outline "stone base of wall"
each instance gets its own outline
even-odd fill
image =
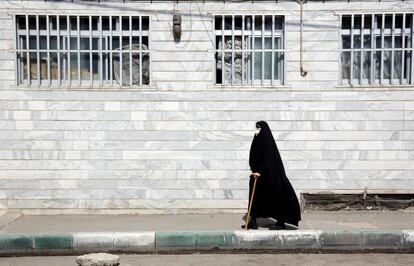
[[[6,209],[0,210],[0,212],[18,212],[24,215],[67,215],[74,214],[78,215],[95,214],[109,215],[138,214],[154,215],[175,214],[187,214],[222,213],[239,213],[241,214],[246,212],[246,209],[94,209],[89,209]]]

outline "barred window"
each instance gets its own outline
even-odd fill
[[[104,85],[133,86],[150,85],[150,21],[148,16],[93,16],[71,15],[15,15],[16,48],[16,78],[17,84],[51,85],[100,86]]]
[[[414,84],[413,75],[413,48],[414,43],[412,38],[413,34],[413,14],[366,14],[358,15],[354,14],[341,16],[341,60],[340,77],[342,84],[359,85],[387,85]]]
[[[285,41],[285,22],[283,16],[269,15],[215,15],[214,20],[215,46],[216,50],[215,55],[215,65],[214,69],[215,77],[215,84],[220,85],[282,85],[284,80],[285,61],[284,57]]]

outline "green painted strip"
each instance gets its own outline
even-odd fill
[[[161,232],[156,234],[156,248],[169,248],[167,247],[175,248],[205,248],[222,247],[226,247],[231,246],[236,244],[236,238],[234,232]]]
[[[161,233],[156,233],[156,246],[159,247],[195,247],[196,240],[196,236],[195,233],[191,232],[159,232]]]
[[[226,247],[235,246],[236,244],[236,236],[234,232],[202,232],[196,234],[196,247]]]
[[[319,240],[323,249],[362,249],[362,240],[361,231],[333,230],[328,230],[322,232]]]
[[[362,242],[364,249],[399,249],[404,248],[404,238],[402,230],[361,230]]]
[[[34,248],[37,249],[73,249],[73,235],[71,234],[56,234],[52,235],[38,235],[34,236]]]
[[[33,243],[33,238],[29,236],[21,235],[0,235],[0,251],[3,250],[11,250],[32,249]]]

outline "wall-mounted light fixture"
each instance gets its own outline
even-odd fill
[[[173,34],[175,42],[180,42],[181,34],[181,15],[174,15],[173,18]]]

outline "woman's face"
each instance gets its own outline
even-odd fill
[[[255,132],[256,137],[260,132],[261,129],[259,125],[256,125]]]

